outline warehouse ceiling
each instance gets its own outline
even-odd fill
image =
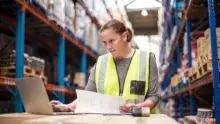
[[[154,35],[158,34],[158,25],[157,27],[158,14],[157,10],[148,10],[148,15],[146,16],[142,16],[141,14],[141,10],[135,10],[133,11],[127,11],[127,13],[129,20],[131,23],[134,30],[135,35]]]
[[[134,30],[135,35],[154,35],[158,34],[158,23],[157,25],[158,19],[158,10],[161,4],[161,2],[157,0],[147,0],[149,1],[143,0],[126,0],[130,2],[128,2],[125,7],[129,20],[131,23]],[[142,10],[147,10],[148,14],[147,16],[142,16],[141,13]]]

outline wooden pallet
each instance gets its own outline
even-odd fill
[[[34,75],[39,76],[44,76],[44,70],[33,70],[34,74]]]
[[[205,75],[213,70],[212,65],[212,60],[208,60],[207,62],[202,65],[202,66],[198,68],[198,73],[199,77],[201,77]],[[218,65],[220,68],[220,60],[218,60]]]
[[[7,58],[5,57],[3,58],[4,57],[0,58],[0,65],[3,66],[11,66],[15,65],[15,58]]]
[[[4,67],[0,67],[0,75],[5,75],[10,74],[8,75],[12,74],[15,74],[16,72],[16,67],[14,66],[6,66]],[[24,74],[31,75],[35,75],[33,73],[33,69],[29,68],[31,67],[25,66],[24,67]]]
[[[45,85],[46,84],[47,84],[48,81],[46,76],[40,76],[27,74],[24,74],[24,77],[35,77],[36,76],[41,78]],[[6,74],[2,74],[1,76],[13,78],[15,78],[15,73],[10,73]]]
[[[189,71],[189,81],[191,82],[197,79],[198,79],[198,70],[197,66],[194,66],[190,68]]]
[[[196,72],[192,73],[191,77],[190,75],[189,77],[189,81],[192,82],[199,78],[197,70]]]

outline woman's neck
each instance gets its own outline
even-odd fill
[[[119,55],[113,58],[117,59],[121,59],[130,58],[133,56],[135,50],[133,48],[129,47],[128,47],[124,49],[123,49]]]

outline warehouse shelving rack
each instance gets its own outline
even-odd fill
[[[14,32],[16,36],[16,78],[20,78],[23,77],[24,57],[23,59],[24,49],[24,43],[25,39],[30,40],[36,37],[39,41],[39,43],[34,43],[34,50],[38,45],[41,47],[52,52],[57,52],[58,58],[58,81],[59,87],[51,84],[45,84],[46,89],[54,94],[59,97],[59,100],[64,102],[65,99],[64,94],[75,96],[75,91],[72,91],[64,87],[64,78],[65,54],[68,59],[72,59],[76,63],[81,63],[80,68],[82,72],[87,72],[87,59],[91,60],[89,64],[93,65],[97,57],[97,52],[86,46],[84,44],[81,40],[76,37],[74,37],[59,26],[55,23],[49,20],[43,12],[38,8],[32,4],[27,0],[4,0],[0,2],[4,5],[1,5],[1,11],[0,15],[1,19],[8,23],[7,25],[0,25],[1,29],[7,32]],[[15,87],[14,80],[6,77],[0,77],[0,81],[1,89],[4,87],[15,97],[10,100],[7,105],[9,108],[9,104],[15,102],[15,112],[22,112],[23,110],[22,103],[20,99],[19,95]],[[95,16],[93,16],[84,3],[83,0],[78,0],[79,4],[86,10],[86,14],[89,16],[93,23],[95,23],[98,28],[102,27],[101,26]],[[48,33],[52,33],[47,36],[50,39],[42,38],[34,33],[37,28],[30,24],[36,24],[45,28],[38,29],[44,32]],[[74,59],[72,53],[65,53],[66,48],[66,40],[74,46],[73,52],[75,52],[74,56],[79,57],[80,58],[80,62]],[[57,45],[50,40],[54,41],[58,41]],[[78,53],[82,53],[81,58]],[[16,28],[16,31],[12,30]]]
[[[191,67],[192,65],[191,49],[190,45],[191,41],[191,31],[200,30],[200,29],[205,30],[203,29],[205,26],[204,21],[200,25],[193,29],[191,29],[192,27],[191,23],[195,23],[191,21],[189,17],[194,4],[204,2],[206,2],[208,11],[208,16],[210,32],[211,40],[211,45],[212,51],[211,49],[212,57],[212,65],[213,69],[211,73],[209,73],[202,77],[190,83],[187,87],[183,88],[176,92],[172,94],[164,96],[164,99],[173,98],[177,100],[178,99],[180,103],[183,101],[183,94],[185,93],[189,94],[188,99],[189,97],[189,101],[190,115],[195,115],[196,109],[196,105],[194,96],[193,91],[202,87],[207,86],[211,84],[214,88],[214,115],[217,124],[220,123],[220,100],[219,93],[220,95],[219,79],[219,75],[218,58],[216,32],[216,19],[218,18],[215,13],[218,8],[219,7],[215,7],[215,4],[219,4],[218,1],[210,0],[205,1],[201,0],[191,0],[187,1],[183,1],[187,4],[183,11],[183,17],[181,21],[179,22],[176,18],[175,21],[176,25],[177,23],[178,29],[177,35],[175,38],[172,45],[171,50],[170,56],[168,58],[168,62],[170,62],[170,66],[166,69],[166,73],[164,81],[162,83],[162,88],[164,88],[168,86],[170,81],[171,76],[177,71],[177,67],[180,67],[180,58],[177,56],[181,56],[180,47],[182,43],[183,30],[185,29],[187,35],[188,57],[188,66]],[[178,117],[183,117],[183,109],[184,105],[182,104],[179,104],[178,108],[180,113]],[[169,34],[164,34],[164,39],[165,39],[170,36],[166,36]],[[175,12],[175,17],[177,17],[177,12]],[[177,0],[176,4],[178,4],[178,0]],[[176,61],[175,63],[174,59],[175,57]],[[168,3],[170,2],[165,1]],[[201,14],[203,13],[198,13]]]

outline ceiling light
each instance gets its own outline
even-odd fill
[[[147,16],[148,14],[147,9],[146,11],[145,9],[141,11],[141,15],[143,16]]]

